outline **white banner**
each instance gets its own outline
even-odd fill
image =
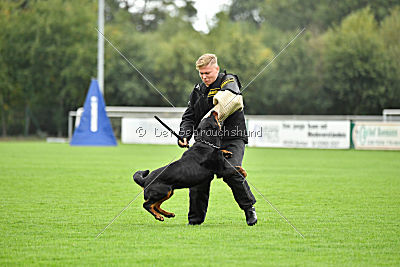
[[[353,131],[353,141],[355,149],[379,149],[400,150],[400,123],[360,122],[356,122]]]
[[[273,120],[263,120],[249,119],[248,124],[249,146],[270,147],[306,148],[339,149],[346,149],[350,148],[350,121],[312,121],[290,120],[285,121]]]
[[[262,120],[248,119],[248,126],[249,146],[268,147],[308,148],[343,149],[348,149],[350,146],[350,121],[304,121],[292,120],[288,121],[268,120]],[[177,139],[165,128],[157,121],[153,118],[123,118],[121,128],[121,142],[128,144],[134,143],[143,144],[177,144]],[[165,119],[161,119],[174,130],[179,133],[180,118],[171,118]]]
[[[177,138],[173,135],[163,126],[154,118],[122,118],[121,131],[121,142],[127,144],[137,143],[138,144],[177,144]],[[180,118],[161,118],[169,127],[179,134],[179,127],[181,120]]]

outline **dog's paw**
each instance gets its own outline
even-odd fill
[[[164,217],[170,218],[175,217],[175,214],[174,213],[168,212],[164,210],[159,207],[154,207],[155,211],[156,211],[160,214],[166,216]]]
[[[156,214],[155,219],[160,221],[164,221],[164,218],[162,216],[158,215],[157,216]]]
[[[227,150],[221,150],[221,152],[222,152],[224,157],[227,158],[231,158],[233,154],[233,153]]]

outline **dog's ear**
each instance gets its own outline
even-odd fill
[[[218,123],[218,112],[214,111],[212,111],[210,116],[215,118],[215,119]]]
[[[221,125],[219,120],[218,117],[218,112],[214,111],[212,111],[211,116],[214,116],[215,120],[216,121],[219,128],[220,129],[221,129]]]

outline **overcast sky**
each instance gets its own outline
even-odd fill
[[[231,0],[195,0],[195,5],[194,5],[198,12],[197,14],[198,18],[198,20],[194,23],[194,27],[197,31],[208,32],[208,28],[207,23],[212,25],[213,23],[212,19],[214,18],[215,14],[222,10],[223,7],[231,2]]]

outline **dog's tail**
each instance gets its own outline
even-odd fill
[[[142,187],[144,187],[145,182],[147,175],[148,177],[149,171],[150,170],[147,170],[143,171],[138,171],[133,175],[133,179],[136,183]]]

